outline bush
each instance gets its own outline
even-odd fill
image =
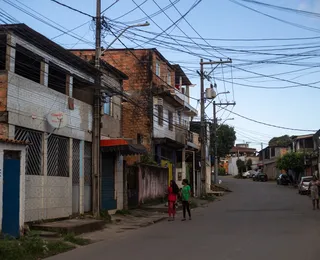
[[[48,241],[41,239],[38,235],[31,232],[25,236],[20,239],[8,239],[8,238],[1,240],[0,238],[0,260],[29,260],[40,259],[61,253],[75,248],[74,246],[69,245],[62,241]]]
[[[225,176],[226,175],[226,171],[225,168],[221,167],[219,167],[218,174],[220,176]]]

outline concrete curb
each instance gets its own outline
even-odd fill
[[[165,216],[161,217],[149,222],[140,224],[139,227],[147,227],[153,225],[162,221],[168,218],[169,217],[163,217]]]

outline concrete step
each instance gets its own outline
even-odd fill
[[[60,236],[60,234],[58,232],[46,231],[39,230],[37,234],[41,237],[44,238],[59,238]]]
[[[46,231],[54,233],[63,234],[69,233],[80,234],[88,232],[90,232],[103,229],[105,226],[105,221],[101,220],[89,219],[66,219],[68,220],[64,220],[44,223],[37,224],[33,224],[30,229],[37,230]]]

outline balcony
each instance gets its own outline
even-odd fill
[[[189,104],[189,98],[187,96],[175,89],[174,92],[177,97],[182,100],[183,100],[184,104],[184,108],[185,108],[184,112],[189,116],[191,116],[193,117],[198,115],[198,111]]]

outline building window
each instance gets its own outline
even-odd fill
[[[172,72],[168,71],[167,76],[167,84],[170,85],[171,85],[171,73]]]
[[[159,126],[163,126],[163,106],[158,106],[158,124]]]
[[[112,101],[111,99],[113,98],[109,97],[107,97],[106,96],[105,101],[103,104],[103,111],[105,115],[107,115],[111,116],[111,111],[112,113],[111,108]]]
[[[65,71],[54,64],[50,62],[49,65],[48,85],[48,87],[54,90],[63,94],[65,94],[67,93],[66,89],[67,91],[66,79],[67,75]]]
[[[48,176],[52,176],[69,177],[69,142],[68,138],[63,137],[55,135],[51,135],[48,139],[47,150],[48,159],[47,160],[47,174]]]
[[[169,123],[168,121],[169,125],[169,130],[173,131],[173,112],[169,111],[168,110],[168,115]]]
[[[271,149],[271,157],[275,157],[275,148],[273,146]]]
[[[156,62],[156,74],[159,78],[160,76],[160,62],[158,59]]]
[[[37,83],[40,83],[40,78],[41,64],[40,60],[41,58],[35,54],[21,46],[17,44],[16,48],[15,65],[15,73],[23,77],[33,81]]]
[[[181,111],[179,111],[177,112],[178,116],[178,124],[181,125],[182,124],[182,120]]]
[[[143,135],[139,133],[137,135],[137,144],[143,144]]]
[[[15,130],[15,139],[21,141],[25,141],[30,143],[31,144],[27,146],[26,151],[26,159],[25,174],[28,175],[42,175],[42,148],[43,134],[40,132],[23,128],[17,127],[16,125]]]

